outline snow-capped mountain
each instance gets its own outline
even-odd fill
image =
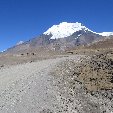
[[[49,35],[51,34],[52,35],[51,39],[55,39],[62,38],[70,36],[74,33],[81,30],[94,32],[90,30],[80,23],[76,22],[77,23],[71,23],[63,22],[58,25],[54,25],[45,32],[42,34]]]
[[[99,35],[106,36],[113,36],[113,32],[101,32],[103,33],[98,33]]]
[[[51,34],[52,35],[51,39],[55,39],[62,38],[70,36],[74,33],[81,30],[93,32],[92,33],[98,34],[102,36],[109,36],[113,35],[113,32],[106,32],[98,33],[94,32],[86,27],[82,24],[78,22],[74,23],[71,23],[63,22],[58,25],[54,25],[45,32],[42,34],[49,35]]]
[[[86,45],[91,43],[95,41],[97,41],[103,38],[103,36],[107,36],[112,35],[111,31],[110,33],[98,33],[94,32],[91,30],[87,28],[87,27],[80,23],[79,22],[73,23],[72,23],[63,22],[58,25],[54,25],[46,31],[43,34],[28,41],[23,43],[24,42],[21,42],[17,45],[7,50],[9,52],[14,52],[12,53],[19,51],[17,52],[21,52],[30,51],[34,49],[37,50],[35,49],[43,48],[53,50],[64,50],[72,48],[81,45]]]

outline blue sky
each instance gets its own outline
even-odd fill
[[[80,22],[90,29],[97,32],[109,31],[113,31],[113,0],[0,0],[0,51],[1,51],[16,44],[17,42],[21,40],[25,41],[30,39],[41,34],[54,24],[59,24],[59,23],[64,21],[69,22]]]

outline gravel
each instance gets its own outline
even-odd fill
[[[0,113],[55,113],[59,111],[60,105],[60,104],[58,100],[58,95],[57,88],[54,84],[54,77],[50,75],[50,71],[54,69],[55,65],[57,65],[61,62],[65,61],[65,60],[70,58],[70,57],[64,57],[62,58],[50,59],[46,60],[22,64],[17,65],[8,67],[3,67],[5,68],[0,69]],[[72,56],[71,58],[73,57],[75,56]],[[77,56],[76,59],[78,59]]]

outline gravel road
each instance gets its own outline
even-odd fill
[[[21,64],[14,66],[7,67],[2,69],[0,69],[0,113],[53,113],[57,113],[60,107],[59,102],[57,97],[57,93],[58,93],[56,88],[53,84],[54,80],[54,77],[49,74],[52,69],[59,63],[65,60],[71,58],[69,57],[64,57],[62,58],[50,59],[46,60],[29,63]],[[80,56],[72,56],[78,60],[79,58],[80,60]]]

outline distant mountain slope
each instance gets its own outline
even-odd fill
[[[95,49],[103,49],[107,48],[105,49],[113,48],[113,36],[110,36],[112,37],[102,39],[99,41],[98,41],[86,46],[86,48]]]

